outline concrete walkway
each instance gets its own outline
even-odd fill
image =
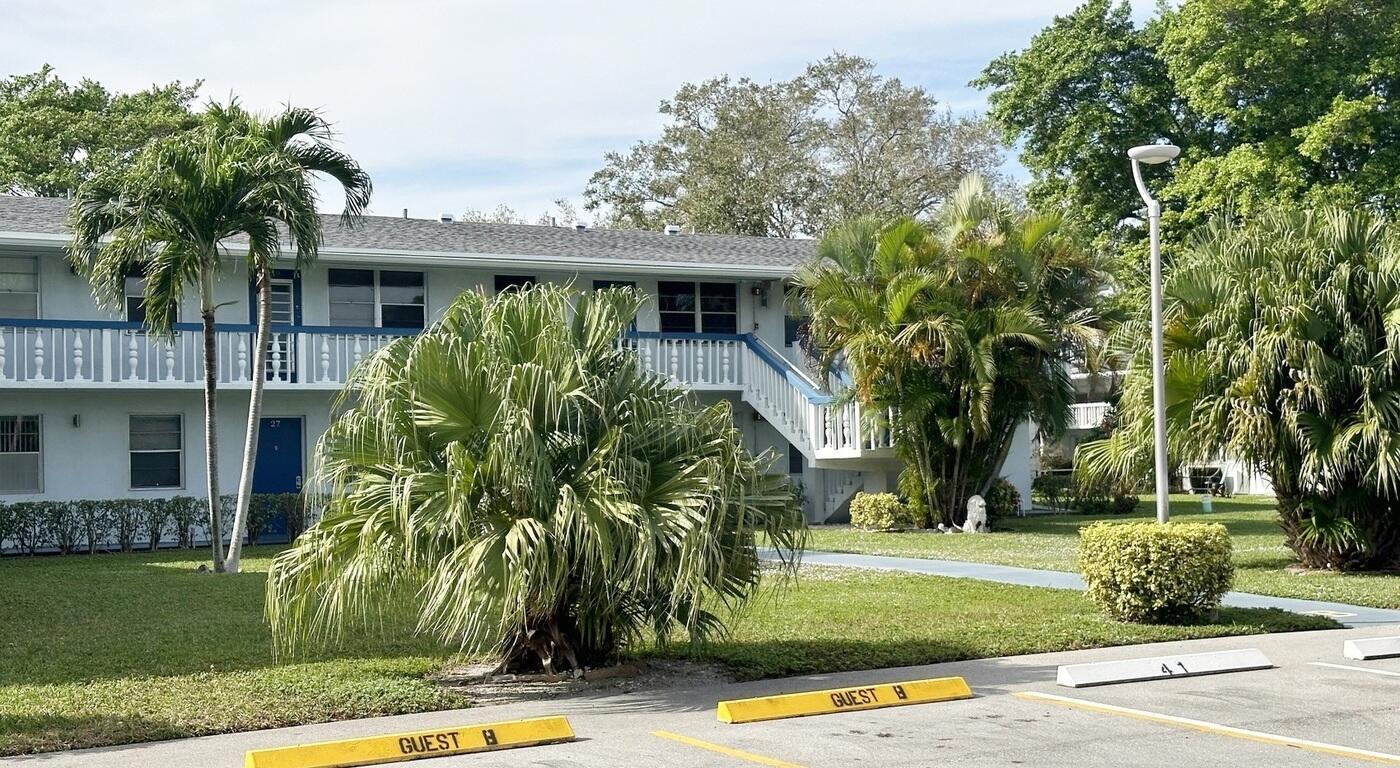
[[[1085,588],[1082,578],[1076,573],[957,561],[853,554],[816,551],[807,551],[803,556],[803,562],[808,564],[909,572],[957,578],[966,578],[1029,586],[1081,590]],[[1277,608],[1291,612],[1325,615],[1347,626],[1358,627],[1400,623],[1400,610],[1381,609],[1330,602],[1266,596],[1240,592],[1229,592],[1222,601],[1226,606],[1248,608]]]

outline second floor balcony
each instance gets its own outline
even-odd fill
[[[619,343],[636,353],[640,365],[692,390],[730,393],[737,396],[813,460],[840,461],[893,454],[890,431],[858,404],[834,396],[772,347],[751,334],[638,332],[631,333]],[[0,389],[200,389],[204,382],[203,333],[200,324],[180,323],[169,337],[153,335],[134,322],[0,319]],[[354,366],[394,339],[419,333],[410,329],[273,325],[264,374],[268,390],[335,390],[343,386]],[[250,325],[216,325],[216,351],[219,387],[234,389],[250,387],[254,373],[255,328]]]

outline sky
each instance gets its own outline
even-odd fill
[[[966,85],[994,56],[1024,46],[1034,33],[1077,4],[1077,0],[863,0],[841,3],[801,0],[431,2],[427,0],[241,0],[162,2],[0,0],[0,77],[32,71],[49,62],[66,81],[90,77],[115,90],[136,90],[158,82],[203,80],[200,102],[236,94],[246,107],[270,112],[287,103],[318,108],[336,125],[340,142],[369,172],[376,186],[371,213],[426,218],[505,204],[532,220],[562,197],[581,203],[582,189],[606,152],[657,136],[663,123],[656,107],[683,83],[727,74],[767,81],[792,78],[808,63],[836,51],[872,58],[881,73],[921,85],[956,113],[979,112],[985,107],[984,95]],[[322,210],[337,210],[341,200],[325,184]],[[1008,172],[1025,175],[1008,152]]]

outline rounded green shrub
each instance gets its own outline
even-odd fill
[[[857,528],[875,531],[889,531],[911,526],[912,520],[907,506],[893,493],[871,493],[857,492],[850,504],[850,516],[852,525]]]
[[[1217,523],[1095,523],[1080,530],[1079,566],[1086,583],[1088,597],[1114,619],[1137,622],[1166,622],[1192,618],[1218,605],[1222,596],[1229,590],[1233,575],[1231,539],[1225,527]]]
[[[1019,492],[1013,484],[1004,478],[999,477],[992,482],[985,497],[988,519],[993,522],[1008,517],[1020,515],[1022,500]]]

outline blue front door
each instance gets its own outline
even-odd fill
[[[261,418],[258,448],[255,460],[253,483],[254,494],[275,493],[300,493],[303,482],[303,452],[302,419],[298,417]],[[259,538],[269,540],[285,540],[287,530],[285,518],[280,516],[270,522]]]

